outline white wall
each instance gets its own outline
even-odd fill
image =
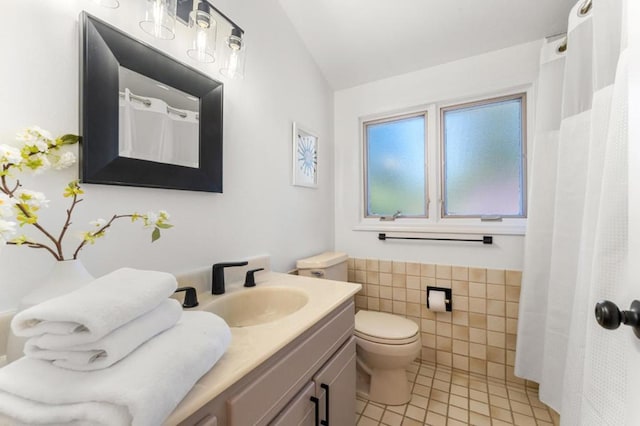
[[[136,224],[117,223],[106,238],[83,250],[80,257],[90,272],[97,276],[123,266],[179,272],[227,260],[237,260],[260,254],[271,254],[273,270],[285,271],[293,267],[297,258],[332,248],[334,244],[333,224],[334,182],[333,159],[332,92],[284,14],[276,0],[215,0],[216,6],[246,30],[248,53],[245,81],[224,83],[224,194],[95,185],[83,185],[86,193],[74,216],[75,230],[85,230],[90,220],[118,213],[164,209],[170,211],[175,228],[164,232],[160,240],[150,245],[150,233]],[[138,28],[138,7],[145,2],[122,0],[119,10],[104,9],[88,0],[20,0],[4,6],[1,17],[0,44],[2,63],[0,71],[0,144],[13,139],[16,132],[34,124],[58,134],[78,131],[79,13],[83,9],[184,62],[220,79],[217,65],[197,65],[185,53],[189,41],[185,27],[178,23],[177,39],[170,41],[153,40]],[[46,272],[54,259],[42,250],[8,246],[0,248],[0,311],[12,308],[29,288],[29,282]],[[290,186],[292,121],[299,122],[319,136],[319,190]],[[78,176],[75,169],[22,179],[26,187],[45,192],[52,201],[50,207],[40,217],[47,228],[60,229],[67,200],[61,197],[64,184]]]
[[[336,92],[334,109],[336,188],[336,249],[347,252],[351,257],[387,259],[406,261],[506,269],[521,269],[523,256],[523,236],[496,235],[492,246],[464,243],[435,242],[377,241],[377,231],[353,230],[360,220],[362,175],[361,142],[359,120],[363,117],[405,110],[437,102],[463,101],[482,96],[491,96],[515,88],[521,89],[533,83],[537,77],[540,42],[534,42],[484,54]],[[530,110],[535,103],[533,96],[529,96],[528,103]],[[529,123],[529,129],[533,129],[533,123]]]

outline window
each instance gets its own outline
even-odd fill
[[[426,111],[416,114],[393,117],[364,123],[366,170],[365,174],[366,210],[366,217],[390,216],[399,211],[403,217],[427,217],[426,140]]]
[[[525,97],[521,95],[444,108],[441,111],[442,161],[443,166],[442,175],[443,196],[442,211],[443,217],[480,217],[484,216],[517,217],[525,217],[524,138],[523,113]]]
[[[526,215],[526,162],[525,157],[526,135],[525,125],[526,107],[526,93],[514,95],[451,106],[430,105],[420,112],[385,117],[363,122],[364,162],[364,217],[373,219],[400,213],[400,218],[421,219],[401,221],[397,226],[443,223],[471,226],[480,219],[524,219]],[[439,199],[440,203],[429,203],[430,193],[432,199]],[[517,227],[519,222],[509,222]]]

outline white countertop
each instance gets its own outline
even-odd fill
[[[309,296],[309,302],[297,312],[275,321],[264,324],[240,328],[231,328],[232,340],[228,350],[209,372],[204,375],[165,421],[165,425],[174,425],[180,423],[284,347],[311,327],[333,310],[356,294],[361,288],[360,284],[341,282],[266,271],[256,274],[256,287],[279,286],[293,287],[303,290]],[[196,309],[206,310],[208,304],[224,295],[216,296],[206,293],[198,294],[200,304]],[[252,288],[244,288],[241,281],[226,286],[226,294],[252,290]]]

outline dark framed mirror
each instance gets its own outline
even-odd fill
[[[222,156],[223,84],[179,62],[88,14],[84,11],[81,15],[82,38],[81,57],[81,126],[80,175],[81,182],[215,192],[222,192]]]

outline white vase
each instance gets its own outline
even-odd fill
[[[48,300],[68,293],[81,287],[94,280],[94,277],[90,274],[79,260],[57,261],[46,275],[39,280],[39,283],[34,286],[34,289],[21,299],[18,309],[20,311]],[[7,362],[13,361],[23,356],[23,352],[24,344],[27,339],[16,336],[10,331],[7,343]]]

